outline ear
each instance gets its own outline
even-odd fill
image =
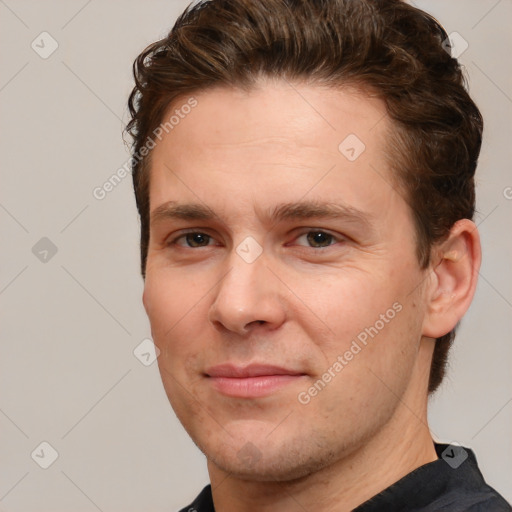
[[[423,335],[433,338],[438,338],[450,332],[457,324],[469,308],[475,292],[481,261],[481,249],[479,233],[475,224],[467,219],[461,219],[454,224],[447,239],[432,250],[432,256],[431,278],[427,291],[426,301],[427,307],[423,324]]]

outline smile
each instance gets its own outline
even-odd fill
[[[275,366],[261,365],[252,365],[243,368],[231,365],[220,365],[207,370],[206,375],[212,387],[217,391],[227,396],[242,398],[256,398],[270,395],[278,391],[288,385],[298,381],[306,375],[300,372]]]

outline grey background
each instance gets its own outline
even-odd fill
[[[126,100],[132,86],[131,62],[145,46],[165,34],[188,1],[75,0],[71,1],[0,0],[0,150],[1,160],[0,218],[2,233],[0,272],[1,339],[0,380],[0,511],[171,511],[188,504],[208,480],[204,458],[181,428],[165,397],[156,363],[146,367],[132,352],[151,332],[141,303],[142,281],[139,275],[138,224],[129,175],[102,200],[93,198],[93,190],[104,183],[129,157],[120,133],[127,119]],[[512,81],[510,69],[512,4],[510,0],[416,1],[438,18],[449,32],[457,31],[470,45],[460,59],[467,68],[471,92],[484,114],[487,129],[478,174],[478,218],[485,256],[475,300],[461,327],[452,353],[449,377],[430,405],[431,429],[438,440],[457,442],[474,448],[487,481],[512,501],[512,346],[510,342],[512,297],[512,241],[510,234],[512,203],[511,149]],[[31,48],[32,41],[47,52],[51,41],[38,36],[45,30],[58,42],[58,49],[45,60]],[[58,452],[58,458],[45,470],[38,465],[51,462],[51,449],[38,446],[45,440]],[[48,242],[46,236],[58,250],[54,255]]]

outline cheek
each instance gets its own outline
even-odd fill
[[[344,424],[347,418],[352,418],[356,424],[359,418],[362,422],[378,422],[388,416],[396,405],[397,397],[402,395],[408,384],[418,352],[420,337],[420,326],[415,313],[409,306],[395,303],[395,310],[392,304],[384,303],[388,308],[380,309],[380,303],[370,303],[362,315],[339,315],[337,334],[320,348],[328,360],[327,366],[320,368],[317,377],[323,380],[327,377],[330,381],[313,406],[319,416],[327,420],[330,415],[339,419],[339,424]],[[379,317],[382,310],[388,323]],[[327,373],[330,369],[335,376],[331,379]],[[370,421],[368,415],[375,415]]]
[[[298,275],[293,289],[295,293],[315,316],[317,320],[313,324],[303,324],[303,328],[310,332],[311,339],[318,339],[318,327],[323,326],[322,331],[328,331],[327,339],[331,339],[334,347],[340,348],[340,340],[350,340],[379,321],[379,331],[382,330],[380,315],[385,315],[386,324],[397,316],[395,303],[404,301],[403,294],[393,281],[388,277],[389,272],[375,268],[368,271],[361,269],[345,269],[339,269],[334,273],[313,279]],[[299,321],[305,315],[296,315]]]
[[[366,270],[344,269],[329,277],[318,279],[314,283],[310,280],[297,280],[296,293],[316,316],[312,322],[312,315],[295,315],[302,329],[315,344],[319,363],[315,369],[319,372],[328,370],[341,355],[348,362],[342,371],[350,382],[358,382],[364,374],[366,379],[376,380],[370,370],[384,377],[410,367],[418,349],[421,331],[421,312],[416,294],[411,294],[411,283],[415,274],[412,269],[404,268],[403,277],[393,271],[393,265],[382,265]]]
[[[146,277],[144,292],[144,304],[150,323],[154,341],[162,353],[166,353],[170,350],[175,353],[190,351],[198,339],[197,333],[194,332],[195,328],[200,329],[199,323],[193,320],[201,311],[201,299],[204,295],[200,288],[191,284],[177,273],[167,274],[159,272],[158,276],[150,274]]]
[[[191,285],[190,281],[174,272],[167,275],[161,271],[157,275],[147,274],[144,291],[144,303],[148,317],[150,321],[153,340],[160,352],[157,360],[163,384],[171,404],[179,416],[185,414],[185,410],[190,406],[190,396],[197,394],[194,386],[198,370],[203,367],[203,351],[201,347],[201,337],[204,327],[198,318],[207,314],[201,300],[206,292],[199,287]]]

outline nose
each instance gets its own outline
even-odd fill
[[[219,282],[215,298],[209,309],[209,321],[218,329],[225,329],[243,336],[249,334],[254,328],[265,325],[267,329],[273,329],[279,327],[285,320],[284,298],[282,295],[284,286],[271,270],[267,266],[268,262],[263,252],[255,261],[248,263],[234,251],[229,260],[229,270]]]

